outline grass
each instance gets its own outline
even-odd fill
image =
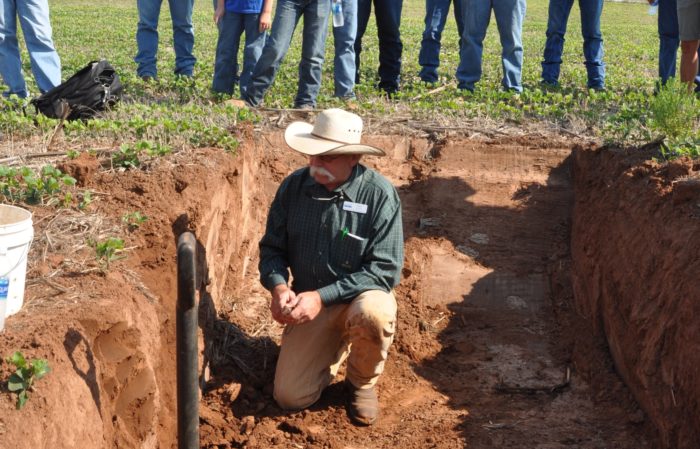
[[[656,73],[658,42],[656,18],[647,15],[647,3],[605,3],[602,22],[607,70],[607,91],[599,93],[587,91],[578,6],[575,2],[570,18],[559,89],[544,89],[539,86],[540,66],[545,39],[548,0],[529,0],[523,29],[524,51],[523,83],[526,91],[517,95],[500,91],[501,67],[497,28],[493,17],[485,40],[482,80],[473,94],[463,94],[455,88],[454,75],[458,62],[459,39],[453,17],[449,18],[443,37],[439,85],[447,84],[447,88],[435,93],[419,79],[417,58],[423,29],[424,0],[405,0],[401,28],[404,45],[401,92],[394,101],[388,101],[373,87],[378,63],[378,48],[375,23],[371,20],[365,37],[361,73],[363,81],[357,88],[359,111],[362,115],[456,124],[483,119],[492,121],[570,129],[627,143],[635,143],[648,137],[636,129],[646,128]],[[159,82],[147,85],[136,77],[134,61],[137,12],[133,0],[55,0],[50,4],[55,43],[62,60],[64,80],[91,60],[105,57],[117,68],[125,88],[125,98],[116,110],[97,120],[67,123],[64,130],[66,146],[73,151],[101,145],[134,147],[145,141],[155,148],[173,148],[217,146],[235,152],[238,142],[231,132],[240,120],[255,120],[255,114],[234,109],[213,96],[209,89],[212,78],[217,32],[212,20],[213,8],[211,2],[195,2],[195,55],[198,60],[193,81],[178,79],[173,75],[172,29],[166,2],[160,16]],[[45,138],[57,124],[54,120],[35,116],[29,107],[24,115],[19,107],[0,106],[0,133],[15,139]],[[300,32],[298,28],[291,48],[265,101],[267,108],[290,108],[296,93],[300,55]],[[318,108],[343,106],[333,95],[333,45],[329,33],[322,87],[318,100]],[[690,134],[698,135],[696,121],[689,121]],[[28,55],[23,51],[24,70],[30,72]]]

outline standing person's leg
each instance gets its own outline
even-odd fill
[[[545,47],[543,56],[542,69],[542,81],[547,84],[558,85],[559,78],[567,24],[570,12],[573,4],[573,0],[550,0],[549,5]]]
[[[174,73],[177,75],[192,76],[196,59],[193,54],[194,42],[194,29],[192,19],[194,0],[169,0],[170,11],[172,20],[173,30],[173,43],[176,57]]]
[[[7,96],[14,94],[23,98],[28,96],[27,87],[22,72],[21,62],[17,36],[17,19],[16,0],[4,0],[0,6],[0,74],[9,89],[2,95]]]
[[[399,91],[400,79],[402,50],[403,48],[400,35],[400,23],[403,0],[375,0],[375,13],[377,24],[379,44],[379,65],[378,72],[380,80],[378,87],[389,94]]]
[[[480,80],[482,72],[482,63],[483,43],[490,20],[492,5],[492,0],[464,0],[463,5],[463,20],[464,28],[460,43],[460,61],[456,73],[459,89],[473,91],[475,87],[475,83]]]
[[[463,33],[464,29],[464,0],[454,0],[454,16],[456,21],[458,32],[460,38],[459,42],[460,48],[461,51],[461,44],[462,42],[461,37]]]
[[[17,11],[30,58],[32,70],[37,86],[42,94],[61,84],[61,64],[60,59],[54,47],[49,14],[49,5],[47,0],[22,0],[17,5]]]
[[[360,56],[362,49],[362,39],[365,33],[371,12],[372,0],[358,0],[357,5],[357,31],[354,45],[355,57],[355,84],[360,84]]]
[[[212,85],[212,91],[219,93],[232,94],[234,87],[238,80],[238,64],[237,57],[241,34],[244,29],[244,15],[226,11],[218,24],[219,33],[217,45],[213,80]]]
[[[240,89],[241,95],[245,95],[245,90],[251,79],[254,68],[261,55],[265,44],[267,33],[264,31],[261,32],[259,26],[260,14],[244,14],[245,42],[243,61],[243,67],[240,74]]]
[[[357,32],[357,0],[342,0],[343,14],[343,25],[339,27],[333,27],[335,52],[334,63],[334,96],[348,99],[355,98],[354,89],[356,72],[355,67],[356,62],[354,46]]]
[[[658,71],[659,77],[663,86],[669,78],[675,77],[676,73],[676,67],[677,51],[679,46],[677,4],[675,0],[659,0],[658,11],[658,26],[659,42]]]
[[[681,58],[680,71],[681,81],[687,83],[689,90],[692,89],[694,80],[698,73],[698,54],[700,39],[700,0],[677,0],[677,8],[679,24],[679,36],[681,43]]]
[[[136,38],[138,50],[134,60],[138,65],[136,74],[140,77],[157,77],[157,71],[156,58],[158,46],[158,33],[157,28],[162,0],[137,0],[137,7],[139,15],[139,21],[137,27]]]
[[[301,61],[299,65],[299,78],[297,94],[295,100],[295,107],[316,107],[316,98],[320,89],[322,80],[322,70],[325,54],[325,45],[328,27],[328,21],[330,14],[330,0],[313,0],[304,7],[303,14],[304,18],[302,40],[302,50]]]
[[[422,37],[421,45],[418,62],[421,67],[419,75],[422,81],[429,83],[434,83],[438,81],[438,69],[440,62],[441,34],[444,28],[449,10],[451,0],[426,0],[425,28]]]
[[[503,72],[502,85],[505,90],[510,90],[522,92],[522,71],[523,57],[522,34],[522,26],[526,11],[526,0],[493,0],[494,12],[502,47],[502,66]]]
[[[241,93],[241,98],[256,108],[262,101],[265,94],[272,84],[281,63],[289,49],[294,31],[302,12],[294,0],[278,0],[271,29],[271,33],[267,38],[262,53],[253,70],[250,81]]]
[[[600,20],[603,8],[603,0],[579,0],[579,4],[581,12],[581,18],[582,34],[584,41],[583,47],[586,67],[587,71],[587,87],[598,90],[605,88],[605,65],[603,61],[603,41],[600,26]]]

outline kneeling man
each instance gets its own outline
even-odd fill
[[[357,424],[370,425],[377,419],[379,408],[375,385],[382,372],[395,331],[397,306],[392,290],[399,282],[403,259],[403,237],[400,200],[394,187],[383,176],[359,163],[363,154],[383,156],[385,151],[360,143],[363,125],[360,116],[338,109],[329,109],[319,114],[314,125],[302,122],[291,123],[284,134],[290,148],[309,156],[309,165],[294,172],[281,183],[270,209],[265,234],[260,242],[260,282],[272,293],[271,312],[274,319],[285,325],[274,383],[274,397],[281,407],[287,409],[303,409],[316,402],[337,373],[340,364],[347,359],[345,384],[348,390],[348,413]]]

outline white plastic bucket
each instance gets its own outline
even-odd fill
[[[9,316],[17,312],[21,309],[23,302],[27,262],[29,248],[33,238],[33,232],[32,214],[26,210],[15,206],[0,204],[0,277],[7,277],[9,281],[8,297],[5,316]]]

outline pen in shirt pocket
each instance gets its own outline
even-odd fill
[[[346,227],[341,230],[341,239],[345,239],[347,237],[360,241],[364,241],[365,239],[361,237],[354,234],[350,233],[347,227]]]

